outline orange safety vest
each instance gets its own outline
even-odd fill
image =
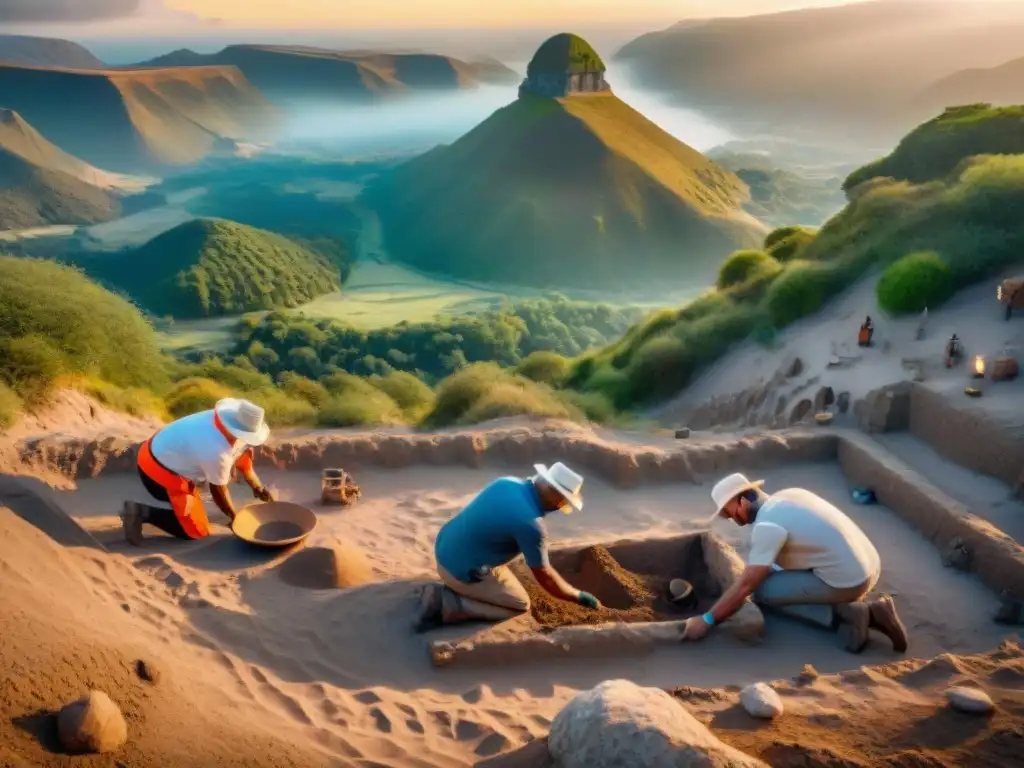
[[[192,539],[200,539],[209,535],[209,521],[197,487],[191,480],[169,470],[157,461],[152,452],[151,445],[152,437],[141,446],[138,458],[138,467],[148,477],[166,490],[173,510],[185,533]],[[244,472],[253,469],[253,452],[250,447],[236,462],[235,467]],[[235,439],[225,427],[215,411],[214,423],[218,430],[228,441],[230,445],[234,445]]]

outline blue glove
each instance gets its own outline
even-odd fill
[[[582,591],[579,593],[578,602],[579,604],[594,610],[601,608],[601,605],[595,596],[587,592]]]

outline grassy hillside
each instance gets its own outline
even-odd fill
[[[227,67],[145,70],[81,70],[19,66],[0,62],[0,105],[15,110],[52,143],[87,162],[116,171],[129,172],[196,161],[235,140],[257,139],[271,135],[279,117],[267,101],[237,70]]]
[[[67,40],[17,35],[0,35],[0,61],[39,67],[63,67],[77,69],[103,69],[106,65],[87,49],[79,44]]]
[[[815,233],[789,227],[768,235],[763,254],[745,252],[730,258],[721,272],[723,290],[715,290],[682,308],[655,313],[630,329],[621,341],[576,360],[566,384],[583,393],[602,393],[622,409],[667,398],[677,393],[732,346],[750,337],[769,344],[777,330],[819,310],[824,304],[873,269],[899,264],[883,288],[920,290],[929,296],[886,296],[892,307],[909,308],[921,306],[923,298],[934,309],[951,293],[951,289],[984,279],[1019,261],[1024,248],[1024,154],[984,154],[952,160],[946,152],[935,152],[932,142],[914,142],[908,136],[901,157],[902,166],[930,180],[920,184],[876,177],[858,187],[846,207]],[[1004,138],[1014,124],[997,111],[975,115],[976,138],[990,137],[972,144],[974,153],[1005,149]],[[875,163],[859,175],[873,177],[881,163]],[[903,279],[918,271],[923,279]]]
[[[550,38],[541,45],[529,63],[527,70],[528,77],[535,72],[581,72],[606,69],[604,62],[594,49],[582,38],[575,34],[561,33]]]
[[[653,280],[701,279],[710,275],[721,258],[732,249],[759,241],[763,227],[742,210],[748,191],[738,178],[657,127],[611,94],[556,100],[526,95],[498,111],[452,145],[437,148],[373,182],[364,197],[380,214],[387,248],[393,256],[426,271],[476,279],[550,286],[554,280],[579,287],[649,284]]]
[[[81,262],[89,273],[125,292],[154,315],[188,318],[238,314],[250,311],[295,306],[340,287],[340,267],[328,257],[276,234],[228,221],[212,219],[196,219],[169,230],[140,248],[113,255],[98,255]]]
[[[789,124],[801,123],[838,130],[846,125],[851,136],[905,131],[908,124],[904,107],[926,87],[958,68],[995,66],[1019,55],[1024,21],[1019,8],[1007,3],[930,0],[926,14],[917,0],[880,0],[821,8],[811,8],[739,18],[726,18],[684,23],[640,37],[623,47],[613,58],[621,64],[628,64],[643,85],[685,96],[690,105]]]
[[[843,186],[848,191],[871,178],[886,177],[917,183],[941,179],[958,169],[962,162],[973,156],[988,154],[1016,154],[1024,152],[1024,106],[992,107],[986,103],[949,108],[939,116],[923,124],[907,135],[891,154],[852,173]]]
[[[368,99],[375,95],[406,90],[446,90],[472,87],[480,83],[513,84],[519,79],[514,72],[496,61],[468,62],[441,55],[422,53],[382,53],[366,51],[339,51],[300,46],[234,45],[212,54],[201,54],[184,49],[144,63],[140,67],[165,66],[227,65],[238,68],[253,85],[276,102],[287,105],[315,100],[348,99]]]

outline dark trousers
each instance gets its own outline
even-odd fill
[[[146,510],[146,522],[174,537],[185,539],[190,539],[178,520],[174,511],[169,507],[161,507],[149,505],[140,505]],[[158,501],[170,504],[170,498],[165,489],[145,474],[141,468],[137,468],[139,476],[148,493]]]

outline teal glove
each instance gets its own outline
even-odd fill
[[[594,610],[601,608],[601,604],[595,596],[587,592],[581,591],[578,597],[578,602],[579,604]]]

